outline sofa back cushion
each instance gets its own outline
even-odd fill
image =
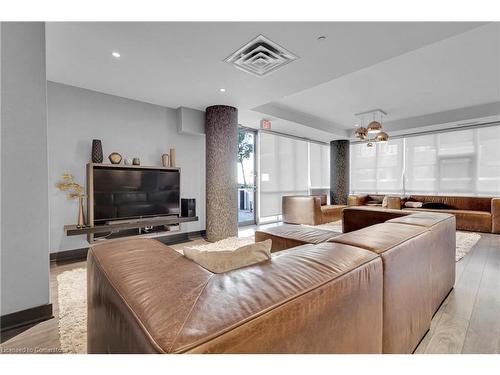
[[[411,201],[417,201],[425,203],[429,202],[436,203],[441,203],[447,205],[450,209],[467,210],[484,211],[491,212],[491,202],[492,198],[475,197],[447,196],[416,195],[412,195],[409,199]]]
[[[380,223],[352,232],[343,234],[330,239],[329,242],[339,243],[365,249],[380,254],[398,245],[426,232],[428,229],[421,226],[398,223]]]

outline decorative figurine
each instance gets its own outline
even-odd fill
[[[167,167],[166,168],[170,167],[170,161],[169,154],[163,154],[162,157],[162,163],[163,167]]]

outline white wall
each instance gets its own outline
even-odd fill
[[[49,303],[49,284],[48,191],[46,92],[45,46],[45,24],[40,22],[14,23],[2,22],[1,27],[1,194],[2,199],[1,212],[1,315],[8,314]]]
[[[76,223],[77,215],[77,202],[68,200],[65,194],[54,187],[62,172],[72,173],[78,183],[85,184],[86,164],[91,160],[91,147],[92,139],[101,139],[103,145],[104,163],[109,163],[107,156],[114,151],[118,152],[124,157],[139,157],[142,165],[152,166],[161,164],[161,154],[169,152],[169,148],[176,148],[177,156],[177,164],[181,169],[181,198],[196,198],[196,208],[200,221],[181,225],[181,230],[185,232],[205,230],[205,136],[180,134],[177,130],[177,113],[175,109],[168,108],[83,89],[52,82],[48,82],[49,175],[50,233],[50,253],[89,246],[85,236],[64,236],[63,225]]]

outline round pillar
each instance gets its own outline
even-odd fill
[[[347,140],[337,140],[335,141],[331,141],[330,146],[331,151],[330,156],[330,167],[331,171],[330,178],[330,203],[336,205],[347,205],[347,200],[349,192],[349,152],[350,142]]]
[[[222,105],[217,105],[206,108],[205,122],[206,142],[206,232],[207,240],[212,242],[238,235],[237,194],[237,149],[238,115],[236,108]]]

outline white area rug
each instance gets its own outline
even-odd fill
[[[86,268],[78,268],[73,270],[63,272],[57,276],[58,288],[59,328],[60,342],[63,353],[75,353],[82,354],[86,353],[87,333],[87,328],[86,281]]]
[[[190,242],[173,245],[168,246],[181,253],[183,253],[183,249],[187,247],[192,248],[199,250],[212,251],[234,249],[256,242],[254,235],[246,237],[232,237],[212,243],[204,240],[205,239],[198,239]]]
[[[481,235],[475,232],[470,232],[456,231],[456,260],[457,262],[463,258],[474,246],[480,239]]]
[[[220,251],[236,249],[243,246],[251,244],[255,242],[254,236],[250,237],[245,237],[241,238],[235,237],[230,237],[216,242],[196,245],[186,246],[184,247],[188,247],[203,251]]]
[[[86,271],[83,267],[69,271],[66,271],[57,276],[58,285],[59,321],[59,328],[61,348],[64,353],[86,353],[86,318],[87,314],[86,299]],[[478,242],[481,237],[479,233],[457,231],[456,261],[462,259],[473,247]],[[214,244],[201,239],[195,241],[169,246],[182,253],[182,249],[186,247],[194,247],[203,249]],[[243,245],[254,242],[254,236],[242,238],[231,238],[215,243],[215,246],[234,246],[234,244]],[[315,228],[328,229],[337,232],[341,232],[341,222],[333,222],[319,226],[310,226]],[[340,224],[340,231],[338,226]]]

